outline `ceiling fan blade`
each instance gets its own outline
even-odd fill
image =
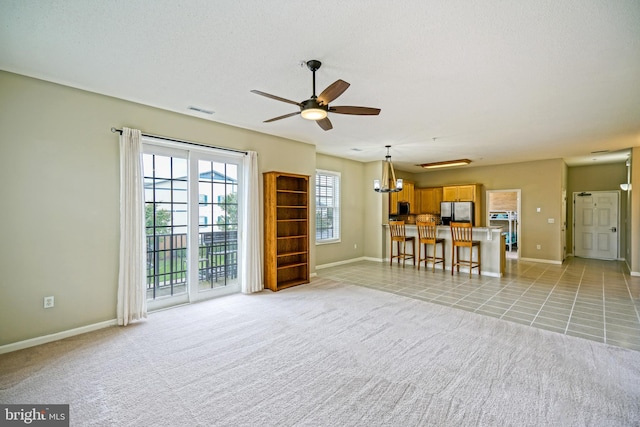
[[[322,104],[327,105],[334,100],[340,96],[350,85],[350,84],[342,80],[338,80],[329,86],[318,96],[317,100]]]
[[[279,120],[286,118],[291,117],[295,115],[299,115],[301,113],[299,112],[293,112],[295,113],[291,113],[273,118],[268,120],[266,120],[262,123],[267,123]]]
[[[316,121],[319,126],[324,130],[327,131],[332,129],[333,127],[331,122],[328,117],[320,120],[318,120]]]
[[[273,95],[261,91],[255,90],[251,90],[250,92],[276,100],[299,106],[302,107],[301,103],[283,98]]]
[[[337,106],[335,107],[330,107],[329,110],[330,112],[339,114],[360,115],[378,115],[382,111],[378,108],[363,107],[353,106]]]

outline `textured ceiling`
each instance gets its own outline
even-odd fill
[[[228,1],[194,0],[112,1],[66,0],[62,1],[4,0],[0,2],[0,69],[6,70],[210,120],[314,144],[319,152],[362,161],[382,160],[388,143],[396,168],[418,171],[414,164],[469,157],[475,166],[563,157],[570,164],[624,159],[625,149],[640,144],[640,0],[607,0],[465,1],[461,0],[341,1],[330,0],[311,2],[277,0]],[[249,93],[253,88],[299,102],[312,96],[311,73],[301,62],[312,58],[324,62],[317,74],[317,93],[339,78],[352,86],[331,105],[352,105],[382,108],[380,116],[364,117],[330,114],[334,129],[326,132],[298,116],[267,124],[261,121],[296,111],[298,107]],[[191,105],[216,112],[210,116],[188,110]],[[607,154],[590,153],[609,149]]]

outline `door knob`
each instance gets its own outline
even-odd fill
[[[616,232],[617,230],[617,228],[615,227],[611,227],[611,229],[609,229],[613,232]]]

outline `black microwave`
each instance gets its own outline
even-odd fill
[[[398,215],[409,215],[410,213],[410,203],[408,202],[401,201],[397,203],[397,209]]]

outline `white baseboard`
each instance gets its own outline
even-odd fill
[[[352,259],[334,262],[321,265],[316,265],[316,270],[326,268],[352,263],[365,260],[375,260],[370,258],[362,257],[357,257],[359,258],[354,258]]]
[[[492,272],[488,272],[482,271],[482,276],[486,276],[499,278],[503,277],[502,273]]]
[[[389,262],[388,258],[386,259],[370,257],[359,257],[351,259],[347,260],[339,261],[333,263],[329,263],[316,266],[316,270],[326,268],[362,261],[381,262]]]
[[[490,272],[482,270],[480,275],[483,276],[494,277],[498,278],[503,277],[502,273],[498,272]],[[457,271],[453,273],[455,274],[468,274],[469,272],[469,268],[461,265],[460,272],[458,273]],[[472,275],[474,276],[478,276],[478,272],[477,269],[473,269],[475,270],[472,270]],[[444,269],[445,271],[450,272],[452,268],[448,267]],[[443,270],[437,266],[435,271],[439,270]]]
[[[0,354],[7,353],[47,343],[78,335],[112,326],[117,326],[117,319],[113,319],[111,320],[105,321],[77,328],[26,340],[0,346]]]
[[[562,264],[562,261],[552,260],[543,259],[529,258],[520,258],[520,260],[525,261],[553,264],[560,265]]]

